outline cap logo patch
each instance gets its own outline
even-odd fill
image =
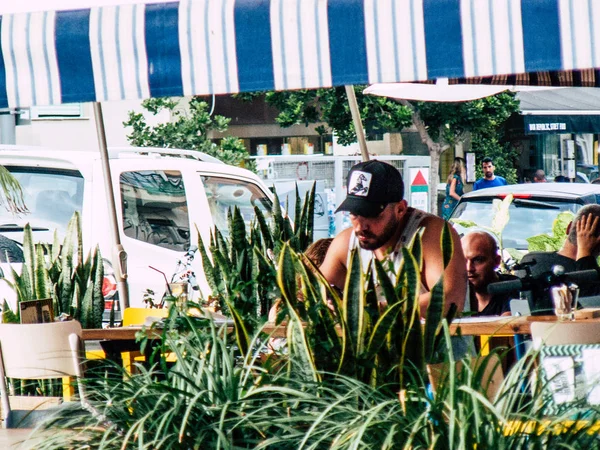
[[[353,171],[350,177],[350,180],[348,184],[348,195],[361,196],[365,197],[369,195],[368,194],[372,178],[372,174],[370,173],[359,171]]]

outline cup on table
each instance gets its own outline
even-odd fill
[[[567,285],[565,284],[560,284],[562,285],[550,287],[550,293],[553,301],[554,311],[559,320],[574,320],[574,314],[578,301],[579,289],[578,285],[574,284]]]
[[[169,288],[171,295],[175,298],[176,306],[182,311],[187,308],[187,303],[189,292],[189,283],[185,282],[178,282],[174,283],[169,283]]]

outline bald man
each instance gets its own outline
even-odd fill
[[[512,275],[500,274],[496,271],[501,262],[496,241],[489,233],[482,231],[474,231],[467,234],[462,238],[461,242],[467,265],[467,274],[469,283],[470,301],[471,309],[481,316],[510,315],[510,299],[519,297],[519,293],[515,292],[506,294],[492,295],[487,292],[488,285],[495,282],[511,280],[517,278]]]

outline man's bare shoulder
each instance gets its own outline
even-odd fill
[[[429,229],[430,233],[432,231],[440,232],[443,228],[446,221],[440,217],[436,216],[432,214],[428,214],[421,220],[420,226],[424,228],[426,233]],[[455,230],[452,223],[448,222],[451,232]]]
[[[328,256],[330,252],[334,255],[346,258],[348,253],[350,238],[352,232],[352,228],[347,228],[340,232],[333,240],[328,251]]]
[[[328,250],[324,261],[320,268],[321,272],[330,283],[342,289],[346,275],[346,263],[348,252],[351,229],[346,229],[339,233],[333,240]]]
[[[424,247],[430,247],[432,246],[439,250],[441,244],[440,240],[443,228],[446,222],[444,219],[433,215],[428,215],[422,219],[420,226],[424,229],[422,239]],[[451,235],[454,241],[460,240],[457,232],[454,228],[451,223],[448,223]]]

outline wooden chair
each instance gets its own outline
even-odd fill
[[[82,350],[81,337],[82,331],[80,323],[75,321],[35,324],[0,324],[0,392],[2,407],[2,416],[5,428],[30,428],[42,419],[52,413],[52,408],[43,410],[37,409],[30,411],[12,408],[6,378],[25,379],[40,379],[59,378],[67,376],[76,378],[80,401],[83,407],[88,407],[85,395],[85,391],[81,381],[83,375],[82,368]]]
[[[600,322],[571,321],[561,322],[540,322],[531,323],[531,333],[533,338],[534,346],[538,349],[542,343],[547,346],[556,345],[581,344],[596,344],[600,343]]]

